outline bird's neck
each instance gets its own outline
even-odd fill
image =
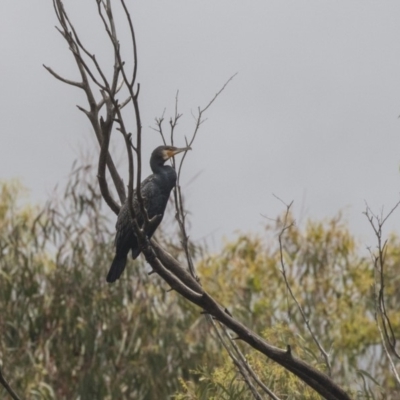
[[[175,185],[177,177],[175,170],[171,166],[167,165],[164,165],[156,164],[151,166],[154,175],[156,175],[157,176],[167,183],[168,181],[168,188],[169,186],[171,190]]]
[[[151,162],[150,165],[153,173],[156,174],[163,174],[168,172],[168,171],[173,168],[169,166],[159,162]]]
[[[153,172],[155,175],[159,175],[167,177],[170,179],[174,177],[176,177],[176,173],[174,169],[170,166],[157,163],[154,163],[150,165]]]

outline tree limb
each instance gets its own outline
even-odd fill
[[[11,387],[3,375],[1,367],[0,368],[0,383],[6,390],[9,393],[13,400],[21,400],[15,392]]]

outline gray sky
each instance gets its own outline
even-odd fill
[[[400,2],[344,1],[229,1],[148,0],[129,1],[136,29],[139,52],[139,76],[146,165],[145,173],[149,173],[147,158],[160,139],[149,127],[166,107],[166,116],[172,115],[176,90],[180,90],[180,110],[183,114],[178,132],[180,143],[193,131],[194,123],[191,112],[206,104],[232,74],[239,73],[211,109],[187,160],[183,183],[188,208],[192,213],[192,238],[205,238],[218,244],[223,236],[231,237],[235,230],[260,232],[265,221],[261,214],[274,218],[284,207],[273,197],[273,193],[288,202],[294,200],[295,218],[306,217],[324,218],[343,210],[352,229],[366,245],[372,243],[370,229],[364,216],[365,200],[378,212],[383,205],[387,211],[399,199],[400,125]],[[0,45],[1,57],[0,101],[2,120],[0,155],[0,178],[20,177],[31,192],[32,201],[44,201],[58,182],[64,183],[74,159],[95,145],[89,123],[75,105],[86,105],[79,90],[58,82],[45,71],[41,64],[47,64],[68,78],[77,78],[77,71],[66,45],[55,29],[56,21],[51,1],[27,2],[2,0]],[[110,48],[96,18],[96,2],[92,0],[64,1],[88,46],[105,62]],[[399,212],[389,220],[388,228],[400,230]],[[116,139],[113,145],[118,154],[123,154]],[[198,178],[185,188],[186,183],[199,173]]]

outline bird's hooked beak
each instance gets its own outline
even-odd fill
[[[182,152],[187,152],[185,151],[191,150],[191,147],[187,146],[189,147],[181,148],[173,148],[167,151],[167,155],[168,159]]]

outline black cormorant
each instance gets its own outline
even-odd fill
[[[176,183],[177,175],[174,169],[170,165],[163,165],[168,159],[181,152],[189,150],[189,147],[183,148],[178,148],[170,146],[159,146],[153,152],[150,159],[150,164],[153,174],[146,178],[141,184],[141,190],[144,206],[146,208],[149,220],[156,216],[160,216],[148,226],[146,233],[147,237],[151,238],[162,219],[166,208],[171,191]],[[125,268],[129,251],[131,250],[133,259],[137,258],[141,251],[133,228],[133,224],[127,200],[121,208],[118,217],[116,225],[116,235],[115,240],[116,254],[113,261],[107,276],[107,282],[115,282],[120,276]],[[135,192],[132,203],[139,226],[143,226],[143,217],[140,211],[140,206]]]

